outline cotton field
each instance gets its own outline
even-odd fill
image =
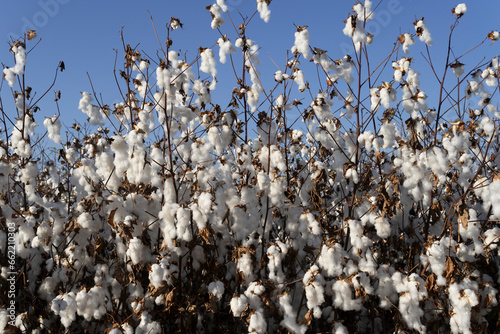
[[[230,14],[224,0],[209,5],[206,26],[222,32],[219,39],[198,50],[194,58],[186,59],[166,43],[153,59],[124,42],[118,80],[124,99],[111,105],[102,104],[95,91],[82,92],[81,101],[73,101],[90,127],[75,124],[65,135],[59,115],[39,120],[24,78],[29,52],[36,41],[26,37],[10,44],[13,60],[3,70],[0,111],[0,332],[5,333],[227,333],[491,333],[499,326],[500,246],[500,146],[499,125],[500,64],[498,57],[467,66],[452,58],[431,65],[449,80],[436,88],[440,99],[430,101],[419,71],[429,71],[429,66],[413,49],[432,45],[438,31],[429,31],[424,18],[409,23],[404,33],[394,36],[395,45],[381,65],[369,62],[368,49],[378,41],[364,26],[378,14],[371,0],[355,3],[341,33],[352,39],[354,54],[335,57],[312,45],[315,37],[304,24],[289,33],[295,41],[277,72],[263,73],[259,68],[262,53],[257,42],[247,35],[244,19]],[[254,25],[264,25],[273,18],[271,0],[257,0]],[[466,4],[459,4],[448,13],[457,23],[468,14]],[[219,102],[211,94],[222,85],[234,87],[227,99]],[[182,26],[182,18],[172,18],[166,26],[170,37],[175,42],[175,31]],[[218,73],[236,68],[234,82],[217,82]],[[39,151],[41,140],[58,149],[49,159]],[[498,43],[499,31],[491,31],[482,43]],[[227,23],[243,19],[238,29]]]

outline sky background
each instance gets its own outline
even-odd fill
[[[60,74],[54,89],[62,92],[60,103],[62,121],[68,126],[75,120],[82,122],[86,116],[77,109],[81,91],[91,91],[87,73],[91,77],[96,91],[102,94],[104,103],[111,105],[121,101],[113,75],[115,49],[119,50],[118,62],[123,63],[123,51],[119,34],[122,26],[126,42],[154,58],[158,45],[147,10],[152,14],[160,39],[164,43],[166,35],[165,24],[173,17],[178,17],[185,27],[172,33],[173,50],[187,51],[187,61],[195,60],[199,46],[208,47],[214,44],[220,36],[219,32],[210,28],[211,16],[205,8],[216,0],[144,0],[140,1],[94,0],[1,0],[0,23],[0,62],[7,66],[14,66],[13,55],[8,51],[11,38],[16,38],[29,29],[35,29],[42,40],[29,55],[26,76],[30,86],[40,94],[50,85],[59,61],[65,61],[66,70]],[[265,90],[273,87],[274,72],[278,69],[271,59],[281,67],[285,64],[287,51],[293,46],[295,25],[308,25],[311,37],[311,46],[326,50],[333,59],[341,58],[352,50],[350,40],[341,31],[355,1],[323,0],[273,0],[270,6],[271,20],[266,24],[256,15],[247,29],[247,35],[261,47],[259,72],[269,81],[264,81]],[[413,20],[424,17],[435,44],[429,49],[441,76],[445,58],[449,28],[456,18],[450,11],[460,2],[445,0],[384,0],[379,5],[366,30],[375,35],[374,42],[369,48],[372,64],[376,64],[386,57],[400,33],[414,33]],[[488,32],[500,29],[500,0],[466,1],[468,11],[456,31],[452,46],[457,56],[484,39]],[[422,74],[422,85],[429,97],[429,107],[433,107],[432,99],[437,93],[436,81],[420,53],[425,50],[422,43],[417,41],[409,56],[415,59],[414,65]],[[231,98],[228,94],[236,84],[229,63],[217,65],[219,85],[213,95],[213,102],[225,107]],[[240,15],[250,17],[256,10],[255,0],[227,0],[230,14],[236,26],[242,22]],[[488,40],[484,46],[460,61],[471,67],[484,56],[488,59],[500,53],[500,42],[492,44]],[[52,116],[56,111],[52,91],[40,105],[42,116]],[[236,35],[225,13],[226,23],[221,29],[234,43]],[[5,81],[1,93],[7,108],[13,114],[12,104],[8,104],[10,89]],[[306,81],[317,82],[316,71],[305,71]],[[390,70],[384,80],[389,82],[393,76]],[[31,40],[28,49],[35,44]],[[214,50],[218,56],[218,46]],[[38,118],[39,125],[44,121]]]

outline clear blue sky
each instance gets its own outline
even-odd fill
[[[207,47],[215,43],[220,36],[218,32],[210,28],[211,17],[205,8],[216,0],[145,0],[139,1],[121,0],[88,1],[70,0],[3,0],[0,15],[0,62],[11,67],[14,63],[12,54],[8,52],[8,42],[11,36],[19,36],[23,30],[36,29],[42,41],[28,57],[27,78],[34,90],[40,93],[50,84],[59,61],[64,60],[67,70],[60,74],[55,88],[62,91],[61,105],[63,122],[70,126],[73,119],[84,120],[83,114],[77,108],[81,91],[90,91],[87,71],[92,78],[96,91],[103,94],[104,102],[111,105],[119,101],[120,97],[113,78],[114,49],[122,50],[119,32],[123,25],[126,41],[153,56],[158,46],[147,10],[152,14],[162,42],[165,40],[165,23],[169,22],[171,16],[178,17],[184,25],[184,29],[175,31],[172,37],[174,49],[188,51],[187,58],[193,60],[199,46]],[[293,24],[308,25],[311,36],[311,46],[327,50],[330,56],[335,59],[341,58],[349,49],[350,39],[342,34],[343,22],[348,16],[354,1],[324,0],[274,0],[271,4],[271,21],[265,24],[257,15],[247,30],[248,36],[259,44],[262,64],[258,69],[271,80],[276,69],[269,56],[281,66],[285,63],[286,52],[293,44],[295,28]],[[413,20],[424,17],[434,40],[431,52],[438,66],[442,68],[450,26],[456,17],[451,14],[451,9],[463,1],[435,0],[383,0],[376,11],[375,19],[366,30],[375,34],[374,44],[369,47],[375,63],[384,58],[401,31],[414,33]],[[453,46],[456,53],[460,54],[481,41],[488,32],[500,29],[500,0],[483,1],[465,1],[468,10],[456,32]],[[218,64],[219,82],[213,102],[226,106],[230,98],[224,94],[235,86],[231,65]],[[229,13],[237,26],[241,21],[238,11],[245,16],[251,16],[256,9],[255,0],[228,0]],[[418,52],[424,50],[418,41],[411,54],[417,62],[416,68],[421,70],[424,89],[426,80],[434,80],[429,71],[422,71],[429,68]],[[472,66],[472,59],[479,60],[484,55],[489,59],[500,52],[500,41],[461,61]],[[55,113],[52,92],[42,105],[41,115],[50,116]],[[235,33],[227,19],[222,29],[234,43]],[[307,71],[306,80],[316,82],[315,71]],[[119,53],[119,62],[122,62],[123,53]],[[433,98],[433,91],[426,91],[429,96]],[[5,90],[2,98],[8,98]],[[3,90],[9,89],[5,82]],[[433,106],[429,99],[429,107]]]

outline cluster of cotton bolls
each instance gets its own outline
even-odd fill
[[[54,332],[160,333],[170,331],[271,333],[287,331],[300,334],[308,332],[363,333],[450,331],[466,334],[495,323],[498,312],[500,221],[499,136],[495,97],[488,89],[498,87],[499,57],[469,73],[463,98],[472,107],[468,119],[453,120],[427,108],[427,100],[412,58],[397,58],[382,75],[356,92],[357,75],[364,76],[363,57],[332,60],[326,51],[310,47],[309,30],[304,26],[296,28],[292,57],[269,78],[277,91],[265,92],[258,69],[258,45],[241,31],[234,39],[222,34],[214,48],[200,48],[197,61],[189,62],[171,49],[160,62],[147,61],[135,50],[125,49],[128,68],[132,74],[123,102],[115,103],[113,110],[93,105],[93,95],[83,92],[78,107],[96,128],[89,133],[78,130],[51,161],[38,161],[34,153],[37,124],[24,92],[16,94],[14,104],[20,117],[13,121],[5,142],[0,139],[0,262],[2,287],[10,278],[7,245],[14,241],[16,256],[18,311],[11,316],[7,307],[0,304],[0,331],[17,329],[37,333],[49,329]],[[228,108],[215,103],[212,94],[222,67],[217,68],[216,47],[219,63],[226,64],[233,53],[242,52],[244,73],[237,80]],[[371,1],[356,4],[343,32],[353,40],[357,52],[370,41],[363,24],[374,17]],[[26,56],[24,46],[12,46],[16,65],[3,71],[9,85],[24,72]],[[422,19],[415,23],[416,35],[404,34],[397,39],[407,54],[416,36],[429,45],[433,42]],[[301,56],[316,66],[326,85],[313,95],[305,76],[307,65],[299,62]],[[218,0],[210,8],[213,29],[221,29],[228,7],[225,0]],[[61,123],[57,115],[44,120],[48,140],[61,145]],[[270,20],[269,0],[257,0],[257,9],[264,22]],[[453,12],[461,16],[468,10],[462,3]],[[171,18],[170,29],[181,27],[180,20]],[[269,106],[259,105],[259,97],[265,93]],[[460,84],[450,90],[447,100],[460,88]],[[463,68],[454,74],[465,81]],[[296,120],[291,116],[295,109],[301,110]]]

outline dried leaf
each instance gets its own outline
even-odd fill
[[[448,279],[453,276],[454,270],[455,270],[455,266],[451,257],[447,256],[446,262],[446,266],[445,277]]]
[[[469,215],[467,206],[463,199],[462,199],[457,203],[455,208],[459,216],[459,219],[462,225],[462,227],[466,229],[468,225],[469,219]]]
[[[176,289],[177,288],[173,288],[166,296],[165,299],[166,311],[170,310],[171,307],[174,306],[174,297],[175,297],[174,293]]]
[[[302,320],[300,321],[298,325],[301,326],[303,325],[308,326],[311,324],[313,317],[313,311],[311,308],[306,314]]]
[[[114,221],[115,211],[116,213],[117,208],[113,210],[112,210],[109,215],[107,219],[107,224],[110,225],[115,231],[117,228],[117,227]]]
[[[27,34],[28,41],[29,40],[31,40],[37,37],[36,31],[34,30],[29,30]]]

